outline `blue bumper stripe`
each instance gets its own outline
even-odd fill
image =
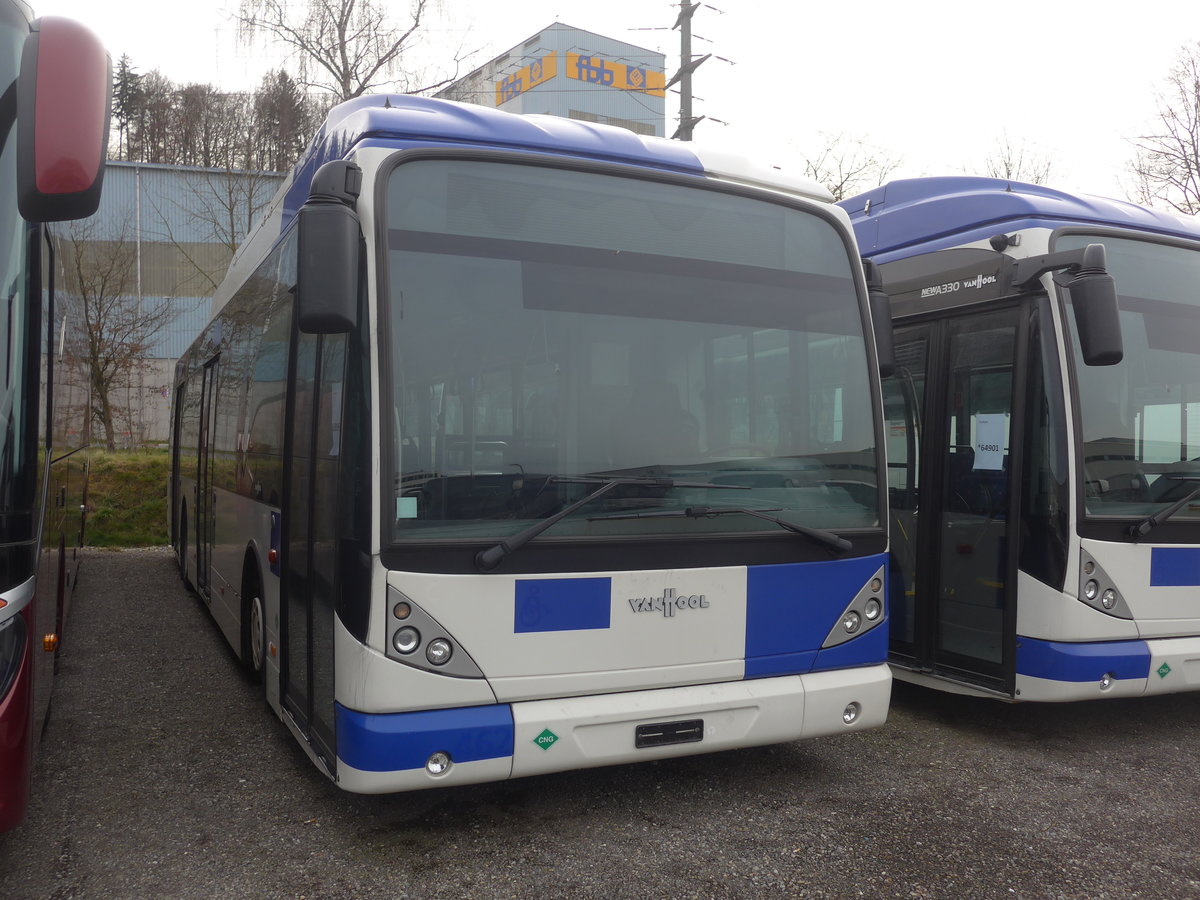
[[[1154,547],[1151,551],[1151,563],[1150,586],[1200,586],[1200,549],[1188,548]]]
[[[572,578],[558,579],[517,580],[515,587],[515,611],[514,632],[519,633],[602,629],[610,628],[612,590],[610,578]]]
[[[390,714],[370,714],[351,710],[338,704],[336,708],[337,757],[350,766],[363,771],[388,772],[422,768],[430,755],[438,750],[446,752],[458,763],[513,756],[514,728],[511,707],[498,705]]]
[[[847,642],[824,649],[819,652],[813,665],[813,671],[823,671],[879,664],[887,659],[889,636],[889,625],[886,620],[863,634]]]
[[[1017,643],[1017,672],[1022,675],[1064,682],[1079,682],[1098,681],[1109,672],[1119,679],[1139,679],[1149,677],[1150,652],[1146,642],[1138,640],[1130,641],[1086,643],[1069,643],[1045,641],[1019,636]]]
[[[749,679],[806,673],[811,671],[817,655],[816,651],[799,652],[755,657],[748,657],[745,661],[745,678]]]

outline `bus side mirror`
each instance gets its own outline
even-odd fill
[[[1123,344],[1120,326],[1117,293],[1114,279],[1106,271],[1104,245],[1090,244],[1083,250],[1083,262],[1078,268],[1055,276],[1055,281],[1069,291],[1084,361],[1087,366],[1105,366],[1119,364],[1123,358]]]
[[[1084,361],[1087,366],[1103,366],[1119,364],[1123,358],[1123,347],[1115,282],[1106,270],[1106,252],[1103,244],[1093,242],[1080,249],[1017,260],[1012,280],[1019,290],[1035,290],[1045,272],[1054,272],[1053,281],[1069,292]]]
[[[61,17],[44,17],[35,21],[24,43],[17,89],[17,198],[20,215],[29,222],[51,222],[84,218],[94,213],[99,205],[108,140],[112,76],[110,57],[96,36],[82,25]]]
[[[346,333],[354,330],[357,322],[361,245],[360,221],[353,207],[361,186],[361,170],[351,162],[340,160],[325,163],[314,176],[309,199],[298,212],[298,256],[296,297],[299,327],[302,332],[312,334]]]
[[[869,311],[872,323],[877,354],[877,363],[881,377],[887,377],[894,373],[896,366],[894,338],[890,299],[883,287],[882,276],[877,265],[872,260],[862,259],[867,286]]]

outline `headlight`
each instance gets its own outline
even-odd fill
[[[420,634],[415,628],[409,627],[398,629],[394,635],[392,641],[393,646],[396,651],[401,654],[409,654],[415,651],[421,642]]]
[[[1112,588],[1108,588],[1101,594],[1101,604],[1105,609],[1110,610],[1116,605],[1116,593]]]
[[[848,633],[852,634],[858,631],[861,625],[861,617],[858,612],[851,610],[842,618],[842,627]]]
[[[1085,583],[1084,590],[1085,596],[1088,601],[1094,601],[1098,595],[1099,589],[1098,583],[1094,580],[1090,580]]]
[[[447,640],[440,638],[436,638],[429,643],[426,652],[426,656],[430,663],[436,666],[444,665],[451,658],[452,652],[452,646]]]
[[[878,599],[874,598],[869,598],[864,606],[864,614],[867,620],[872,622],[879,618],[882,611],[882,605]]]

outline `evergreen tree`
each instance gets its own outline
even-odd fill
[[[134,69],[128,55],[121,55],[115,75],[112,97],[112,115],[116,128],[117,145],[114,158],[122,160],[133,159],[129,154],[129,133],[131,122],[135,120],[141,100],[141,76]]]

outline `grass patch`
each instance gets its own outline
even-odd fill
[[[170,467],[170,453],[164,449],[112,453],[98,452],[92,453],[85,542],[88,546],[121,548],[165,545],[168,541],[167,518],[167,501]]]

